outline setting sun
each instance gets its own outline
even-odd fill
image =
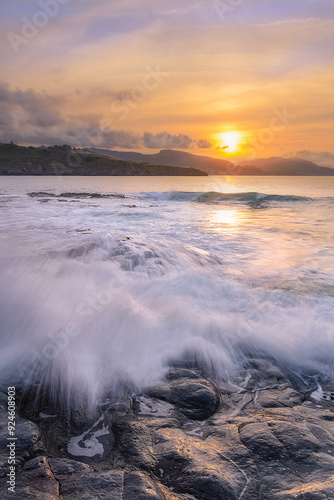
[[[230,153],[234,153],[238,150],[241,139],[241,135],[239,132],[231,131],[230,132],[226,132],[219,134],[219,138],[221,142],[220,146],[222,149],[226,149],[226,152]]]

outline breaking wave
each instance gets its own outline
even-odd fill
[[[57,191],[40,185],[24,195],[2,200],[5,216],[0,222],[0,234],[5,244],[0,247],[0,282],[2,293],[0,303],[0,382],[18,386],[18,390],[35,386],[41,397],[47,393],[56,401],[64,401],[80,394],[92,403],[126,388],[130,391],[156,383],[163,378],[171,365],[197,366],[224,384],[234,383],[253,359],[267,360],[299,379],[307,389],[317,390],[318,383],[334,384],[334,354],[333,241],[329,230],[332,214],[331,197],[312,205],[313,197],[267,194],[255,191],[232,193],[175,191],[120,195],[94,191],[95,187],[87,186],[87,192],[69,187]],[[239,207],[214,206],[228,204],[270,207],[263,213]],[[308,211],[293,209],[302,203]],[[57,202],[72,199],[78,202],[73,204]],[[285,209],[276,211],[277,204]]]
[[[219,258],[201,249],[166,240],[155,242],[137,238],[133,239],[121,236],[96,239],[89,244],[65,249],[57,253],[14,259],[7,257],[1,285],[6,292],[0,303],[2,340],[1,365],[1,380],[16,379],[18,385],[36,385],[60,397],[68,398],[70,394],[84,394],[92,403],[108,393],[116,393],[121,386],[141,388],[161,380],[170,366],[178,363],[198,366],[221,381],[228,382],[246,366],[250,357],[264,357],[313,379],[334,380],[332,344],[334,337],[333,299],[322,300],[290,293],[283,290],[269,290],[260,286],[254,288],[230,277]]]
[[[247,203],[262,202],[306,202],[314,200],[308,197],[291,195],[284,195],[264,194],[256,192],[225,193],[215,192],[195,192],[169,191],[171,192],[159,193],[145,193],[145,195],[154,199],[162,201],[182,201],[204,203],[208,203],[235,202]]]

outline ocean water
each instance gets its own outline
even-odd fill
[[[2,382],[45,387],[67,397],[73,391],[85,393],[93,403],[123,387],[141,388],[161,380],[171,364],[177,363],[200,366],[221,382],[237,388],[236,381],[250,359],[266,359],[295,375],[313,390],[334,384],[334,177],[219,177],[213,176],[208,178],[138,177],[57,178],[53,177],[2,177],[0,187],[0,264],[1,280],[0,325],[1,330],[0,377]]]

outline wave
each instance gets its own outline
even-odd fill
[[[232,202],[251,203],[282,202],[306,202],[313,201],[314,198],[292,195],[286,195],[266,194],[255,192],[222,193],[213,191],[207,192],[196,192],[174,191],[160,193],[156,192],[144,193],[145,196],[151,198],[161,201],[183,201],[203,203],[218,203],[232,201]]]
[[[3,295],[0,305],[2,351],[0,355],[0,373],[3,380],[14,380],[17,386],[37,383],[66,400],[69,393],[85,393],[92,403],[109,391],[116,393],[122,383],[141,388],[160,381],[170,366],[178,362],[199,365],[221,381],[233,380],[247,365],[249,357],[265,357],[315,380],[333,380],[333,344],[334,333],[333,300],[307,297],[285,291],[249,286],[230,277],[223,263],[209,253],[197,248],[165,240],[161,242],[120,236],[116,238],[105,236],[95,239],[93,245],[42,257],[27,255],[19,261],[8,254],[1,267]]]

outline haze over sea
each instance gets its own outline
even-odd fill
[[[334,228],[333,224],[334,177],[220,177],[212,176],[207,178],[117,177],[9,177],[1,179],[0,197],[1,273],[1,380],[15,376],[28,384],[36,380],[56,386],[59,394],[81,389],[95,402],[109,391],[116,393],[120,386],[143,387],[161,380],[170,364],[184,362],[201,366],[222,382],[241,388],[240,375],[250,357],[254,355],[273,360],[313,390],[334,383]]]

